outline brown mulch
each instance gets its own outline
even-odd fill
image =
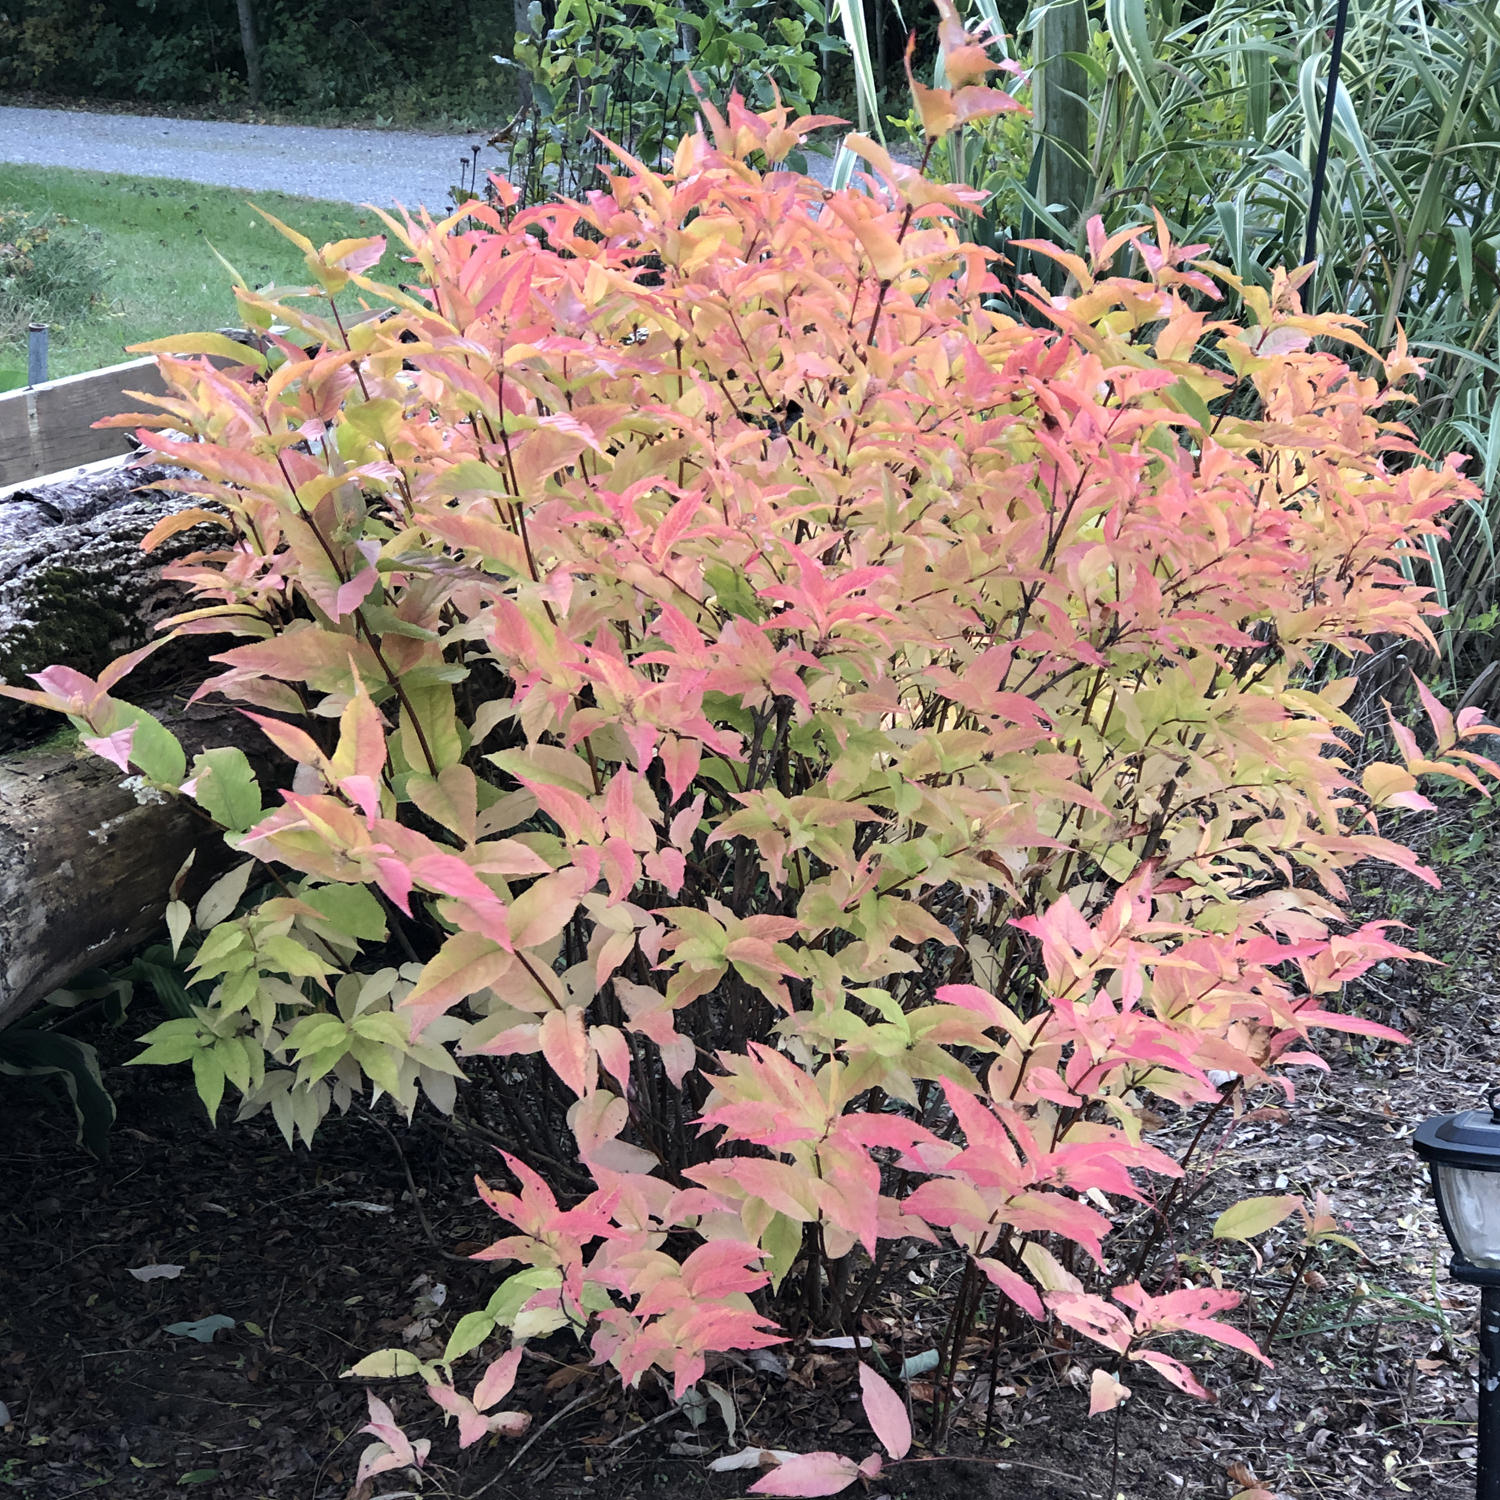
[[[69,1500],[95,1489],[141,1500],[203,1493],[232,1500],[343,1500],[351,1494],[365,1416],[362,1384],[340,1373],[370,1349],[403,1342],[431,1353],[458,1315],[486,1300],[497,1272],[452,1251],[494,1237],[495,1221],[473,1198],[473,1172],[500,1174],[494,1153],[431,1116],[394,1132],[364,1113],[329,1120],[313,1151],[288,1151],[267,1118],[208,1129],[185,1070],[127,1069],[131,1035],[155,1021],[143,1000],[121,1033],[93,1027],[120,1113],[107,1163],[77,1148],[69,1115],[51,1096],[0,1080],[0,1399],[12,1420],[0,1430],[0,1499]],[[1286,1500],[1455,1500],[1472,1495],[1475,1294],[1446,1278],[1446,1253],[1407,1137],[1425,1114],[1476,1104],[1493,1080],[1500,1000],[1492,975],[1500,896],[1487,824],[1466,811],[1446,814],[1428,832],[1444,871],[1445,893],[1372,875],[1364,901],[1413,924],[1416,941],[1450,966],[1375,973],[1357,1002],[1414,1037],[1410,1048],[1329,1042],[1332,1072],[1297,1071],[1297,1098],[1282,1117],[1267,1094],[1254,1117],[1206,1134],[1186,1223],[1171,1228],[1195,1275],[1217,1268],[1250,1294],[1241,1321],[1262,1337],[1301,1270],[1266,1370],[1227,1353],[1199,1368],[1220,1399],[1207,1406],[1143,1377],[1118,1417],[1087,1418],[1090,1355],[1061,1346],[1001,1345],[990,1442],[981,1448],[992,1359],[986,1330],[965,1350],[962,1402],[945,1457],[921,1447],[865,1491],[892,1500],[1094,1500],[1228,1497],[1254,1480]],[[742,1493],[746,1476],[706,1474],[706,1458],[744,1445],[870,1451],[850,1354],[791,1343],[769,1360],[726,1362],[710,1376],[732,1394],[739,1428],[732,1443],[712,1402],[696,1426],[653,1381],[630,1394],[560,1341],[526,1362],[516,1397],[535,1419],[526,1440],[491,1439],[465,1452],[413,1382],[376,1383],[413,1435],[434,1438],[421,1494],[499,1500],[717,1500]],[[1303,1269],[1290,1224],[1264,1238],[1261,1269],[1242,1247],[1210,1243],[1211,1219],[1238,1196],[1324,1190],[1364,1253],[1328,1248]],[[923,1253],[897,1265],[864,1328],[896,1355],[932,1347],[955,1262]],[[207,1345],[165,1330],[215,1313],[235,1321]],[[129,1269],[179,1263],[177,1277],[137,1281]],[[1168,1131],[1180,1150],[1202,1117],[1186,1116]],[[375,1493],[410,1492],[408,1476],[385,1475]],[[920,1436],[929,1388],[911,1385]]]

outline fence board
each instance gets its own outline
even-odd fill
[[[154,358],[146,358],[0,395],[0,487],[127,453],[130,446],[125,432],[118,429],[93,430],[91,423],[120,412],[140,408],[143,404],[124,394],[128,389],[160,393],[163,388]]]

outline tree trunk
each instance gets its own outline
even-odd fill
[[[244,54],[249,104],[258,108],[262,100],[262,83],[259,48],[255,28],[252,0],[236,0],[242,49]]]
[[[79,970],[106,963],[143,941],[161,921],[170,880],[190,851],[201,848],[194,867],[203,878],[227,855],[219,834],[181,802],[138,800],[116,767],[57,740],[67,724],[57,715],[0,699],[0,1026],[6,1025]],[[0,493],[0,680],[17,684],[43,666],[61,662],[94,675],[111,659],[151,638],[155,624],[187,603],[181,587],[161,577],[165,561],[223,539],[223,533],[204,526],[180,533],[151,555],[141,552],[140,539],[159,519],[189,503],[181,496],[148,488],[171,471],[115,469],[110,473]],[[179,736],[188,752],[242,738],[251,754],[263,753],[239,714],[226,710],[174,708],[172,700],[200,670],[215,638],[188,637],[156,653],[122,688],[121,695],[150,705]]]

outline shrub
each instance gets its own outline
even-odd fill
[[[99,253],[99,232],[47,213],[39,213],[12,205],[0,205],[0,344],[24,337],[27,325],[34,320],[65,325],[87,318],[103,297],[109,266]]]
[[[259,0],[250,7],[260,42],[265,104],[273,108],[398,116],[429,124],[442,115],[461,116],[488,126],[514,109],[513,85],[492,65],[492,55],[512,37],[511,6],[435,7],[412,0],[387,0],[355,10],[326,0]],[[238,6],[233,0],[9,0],[0,16],[0,89],[141,102],[153,109],[172,102],[216,109],[244,104],[248,92]]]
[[[382,240],[303,246],[321,303],[238,295],[267,355],[204,334],[158,345],[170,392],[141,439],[190,471],[178,487],[203,502],[168,525],[218,519],[226,544],[174,567],[198,598],[176,629],[238,635],[200,691],[236,700],[297,767],[272,808],[234,747],[186,759],[167,729],[113,692],[140,652],[93,679],[57,666],[11,694],[70,713],[95,751],[202,806],[245,860],[196,911],[195,1014],[157,1027],[140,1061],[189,1062],[212,1115],[229,1083],[244,1115],[271,1107],[289,1141],[368,1083],[411,1110],[421,1091],[446,1108],[460,1064],[475,1069],[510,1122],[509,1188],[479,1187],[506,1230],[480,1258],[511,1265],[490,1302],[460,1320],[439,1363],[387,1350],[358,1373],[421,1373],[466,1442],[525,1425],[502,1401],[527,1342],[571,1330],[629,1383],[656,1366],[683,1392],[717,1352],[772,1344],[787,1324],[837,1326],[854,1315],[851,1270],[899,1239],[954,1245],[965,1265],[944,1343],[947,1382],[984,1296],[1099,1344],[1115,1370],[1201,1392],[1176,1343],[1185,1332],[1256,1352],[1224,1314],[1236,1294],[1169,1267],[1144,1290],[1155,1237],[1120,1233],[1134,1203],[1157,1204],[1182,1167],[1148,1140],[1160,1109],[1215,1103],[1309,1063],[1315,1029],[1396,1035],[1331,1005],[1344,982],[1401,951],[1378,922],[1350,929],[1343,873],[1364,859],[1419,866],[1374,828],[1375,808],[1421,805],[1416,777],[1495,770],[1461,747],[1478,722],[1429,702],[1436,747],[1351,771],[1344,681],[1310,676],[1312,659],[1358,656],[1372,631],[1426,641],[1425,598],[1399,566],[1470,489],[1453,466],[1422,463],[1384,412],[1415,364],[1401,347],[1368,379],[1314,342],[1362,345],[1347,319],[1302,315],[1293,278],[1241,288],[1247,324],[1214,320],[1215,275],[1163,232],[1092,233],[1067,300],[1027,291],[1029,322],[999,300],[987,257],[951,227],[960,197],[855,136],[869,190],[832,192],[775,165],[808,126],[732,102],[660,177],[627,156],[605,192],[515,212],[513,191],[440,222],[387,222],[411,256],[413,291],[369,280]],[[931,134],[1009,103],[982,85],[984,54],[947,34],[949,91],[919,94]],[[767,1482],[799,1494],[873,1470],[824,1455]],[[511,1341],[468,1397],[454,1387],[454,1363],[498,1338]],[[882,1384],[866,1379],[867,1408],[893,1453],[905,1445]],[[404,1462],[386,1411],[372,1409],[376,1464]],[[390,309],[385,321],[348,322],[351,293]],[[278,888],[233,916],[255,870]],[[1108,274],[1129,246],[1145,279]]]
[[[600,166],[611,161],[603,138],[616,141],[653,166],[693,125],[700,93],[718,99],[743,90],[753,110],[785,102],[794,112],[809,110],[817,98],[828,56],[845,48],[826,26],[826,7],[816,0],[695,0],[656,0],[627,6],[591,0],[561,0],[544,15],[542,6],[532,6],[530,27],[517,31],[513,59],[496,59],[517,68],[525,107],[503,135],[507,173],[526,204],[578,191],[597,182]]]

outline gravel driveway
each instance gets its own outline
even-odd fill
[[[292,194],[353,203],[424,205],[439,213],[446,206],[449,186],[459,181],[459,162],[488,132],[458,135],[268,125],[0,106],[0,161],[179,179],[210,185]],[[832,159],[809,153],[808,170],[821,181],[827,181]],[[482,170],[496,170],[502,164],[498,153],[487,147],[480,156]]]
[[[483,133],[461,136],[295,126],[277,126],[0,106],[0,161],[182,179],[203,184],[292,194],[355,203],[426,205],[438,212],[445,206],[448,187],[458,180],[458,159],[485,138]],[[481,159],[493,166],[498,158],[488,149]]]

